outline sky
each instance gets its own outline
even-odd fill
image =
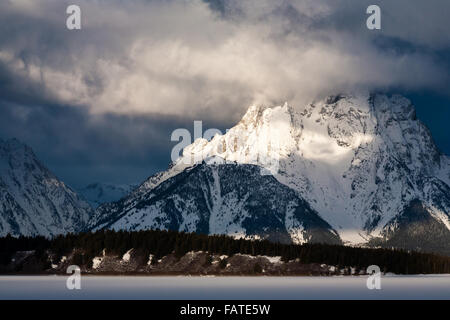
[[[202,120],[204,129],[213,128],[224,130],[234,125],[252,104],[279,105],[286,101],[296,107],[328,95],[360,89],[404,94],[415,104],[418,116],[430,129],[440,151],[450,155],[450,140],[447,127],[450,116],[450,37],[447,14],[450,10],[450,2],[446,0],[423,1],[415,0],[377,1],[381,9],[381,30],[368,30],[366,26],[366,9],[373,1],[323,0],[285,1],[257,0],[132,0],[128,1],[112,0],[3,0],[0,4],[0,139],[15,137],[32,147],[40,159],[59,177],[74,187],[81,187],[92,182],[137,183],[168,166],[172,147],[177,143],[170,141],[171,132],[179,127],[193,131],[193,120]],[[68,4],[78,4],[81,9],[82,30],[67,30],[66,25]]]

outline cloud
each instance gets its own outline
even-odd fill
[[[2,138],[16,137],[31,145],[41,159],[67,182],[80,186],[94,181],[117,182],[138,182],[153,172],[165,168],[170,159],[170,133],[177,128],[192,128],[192,120],[204,120],[204,129],[214,127],[223,131],[237,121],[251,104],[278,105],[286,101],[298,107],[318,97],[358,89],[381,90],[425,90],[449,96],[450,34],[446,31],[450,1],[436,0],[431,3],[411,0],[377,1],[382,11],[382,31],[369,31],[366,27],[366,9],[373,1],[323,0],[281,1],[263,0],[129,0],[76,0],[82,11],[82,31],[66,30],[66,7],[74,1],[18,0],[0,1],[0,134]],[[441,136],[446,137],[444,124]]]
[[[13,103],[0,101],[0,138],[4,139],[15,137],[31,146],[40,160],[62,179],[74,186],[82,186],[96,181],[116,183],[138,183],[155,172],[167,168],[170,161],[171,148],[177,143],[170,141],[171,132],[177,128],[184,128],[193,129],[192,119],[160,114],[134,115],[121,115],[111,114],[95,115],[89,114],[87,109],[60,105],[24,103]],[[216,127],[221,128],[218,122],[206,122],[205,127]]]
[[[82,10],[82,31],[69,31],[65,29],[65,9],[69,1],[6,1],[0,5],[1,16],[5,30],[0,37],[0,63],[11,73],[42,89],[42,94],[61,104],[76,105],[95,115],[110,113],[127,115],[154,114],[197,116],[236,120],[248,105],[255,103],[273,104],[288,101],[294,104],[301,104],[322,95],[361,88],[375,90],[381,90],[396,87],[408,89],[427,88],[442,90],[442,84],[448,81],[448,72],[441,67],[434,53],[438,50],[448,48],[450,41],[448,33],[442,31],[446,26],[445,8],[450,9],[448,2],[441,1],[435,6],[419,1],[381,1],[382,15],[382,31],[368,31],[365,26],[365,9],[370,2],[309,0],[305,1],[234,0],[209,2],[195,1],[78,1]],[[389,46],[391,39],[412,45],[413,50],[401,51],[396,45]]]

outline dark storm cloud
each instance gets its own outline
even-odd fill
[[[205,128],[214,127],[224,129],[232,125],[251,103],[273,104],[287,101],[298,106],[319,96],[352,89],[389,90],[393,88],[406,91],[427,90],[448,97],[450,35],[447,31],[447,14],[450,10],[450,1],[377,1],[382,9],[382,31],[370,31],[365,27],[366,9],[372,1],[322,0],[282,1],[263,0],[157,1],[77,0],[82,10],[82,31],[70,31],[65,28],[65,9],[72,1],[15,0],[0,2],[0,136],[5,138],[14,136],[31,145],[48,166],[68,182],[79,185],[96,180],[115,182],[137,182],[168,164],[171,150],[170,133],[177,128],[192,129],[192,120],[205,120]]]
[[[58,175],[77,187],[93,181],[99,181],[117,183],[137,183],[155,172],[164,168],[169,164],[171,149],[176,142],[170,141],[171,132],[177,128],[187,128],[193,131],[192,124],[193,119],[188,119],[172,116],[160,115],[130,116],[109,114],[96,116],[89,115],[86,111],[72,106],[28,104],[17,104],[0,100],[0,138],[15,137],[31,146],[40,159]],[[210,122],[209,126],[220,127],[220,124]]]
[[[38,1],[20,0],[1,3],[0,17],[7,27],[0,37],[0,60],[13,72],[40,84],[58,103],[86,106],[90,113],[143,114],[161,113],[171,115],[202,115],[213,112],[215,118],[238,120],[237,116],[251,103],[280,103],[286,101],[300,105],[318,96],[357,88],[384,89],[394,86],[408,88],[437,88],[448,80],[448,73],[440,67],[434,52],[449,46],[448,36],[428,20],[445,25],[443,12],[450,5],[439,1],[440,8],[430,9],[420,1],[382,2],[382,31],[368,31],[365,25],[367,1],[325,1],[321,0],[287,1],[256,0],[246,1],[229,0],[221,2],[183,1],[99,1],[79,0],[83,19],[82,30],[73,32],[65,28],[65,8],[69,1]],[[417,50],[399,50],[395,42],[404,43]],[[416,13],[417,9],[428,13],[427,21]]]

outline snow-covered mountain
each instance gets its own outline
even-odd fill
[[[50,236],[70,232],[85,230],[87,222],[92,214],[92,209],[86,202],[80,199],[76,193],[56,177],[45,167],[39,161],[30,148],[15,139],[0,141],[0,237],[9,234],[16,236],[23,235],[41,235]]]
[[[214,165],[201,164],[185,170],[179,174],[164,181],[141,197],[130,197],[122,201],[101,207],[98,211],[101,215],[96,227],[106,227],[116,229],[138,230],[147,229],[167,229],[210,234],[227,234],[239,237],[256,238],[266,238],[274,241],[287,242],[302,242],[306,240],[319,242],[340,243],[339,237],[329,224],[319,217],[315,211],[291,189],[277,181],[272,175],[260,175],[260,167],[245,164],[241,165],[232,164]]]
[[[293,242],[312,241],[305,216],[291,213],[299,208],[322,220],[314,228],[334,239],[331,234],[337,233],[342,241],[349,244],[388,243],[393,246],[437,251],[450,253],[450,159],[438,151],[427,128],[417,119],[411,102],[402,96],[388,96],[380,94],[350,94],[330,97],[302,107],[285,105],[271,108],[253,105],[238,124],[223,135],[217,135],[210,141],[199,139],[184,149],[183,155],[164,172],[152,176],[126,198],[119,202],[102,206],[97,211],[91,226],[133,229],[149,228],[170,228],[179,230],[267,237],[274,234],[288,234]]]
[[[128,185],[105,183],[95,182],[97,183],[92,183],[83,188],[77,190],[80,195],[94,208],[96,208],[102,204],[110,202],[114,202],[119,200],[127,195],[133,191],[137,186],[135,185]]]

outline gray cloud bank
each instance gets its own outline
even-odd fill
[[[74,167],[101,163],[110,168],[149,168],[148,161],[156,168],[170,157],[170,131],[178,126],[190,127],[193,119],[214,120],[213,126],[226,126],[239,118],[251,103],[277,104],[287,101],[297,106],[320,96],[356,89],[387,90],[398,88],[405,90],[431,90],[449,93],[448,59],[442,58],[450,49],[450,34],[447,30],[450,1],[376,1],[382,11],[382,31],[371,31],[366,28],[366,9],[373,1],[321,0],[288,1],[258,0],[199,1],[89,0],[65,1],[23,0],[7,0],[0,3],[0,104],[2,129],[0,133],[18,136],[47,152],[49,163],[72,165],[72,176],[80,176]],[[82,8],[82,30],[70,31],[65,28],[66,7],[75,2]],[[105,169],[105,176],[116,169]]]
[[[358,88],[381,89],[400,87],[409,89],[424,88],[438,88],[449,79],[447,72],[441,68],[434,54],[436,50],[448,48],[450,42],[445,13],[450,11],[450,3],[446,1],[381,1],[382,15],[382,31],[368,31],[365,25],[366,15],[365,10],[371,1],[314,0],[290,1],[255,0],[250,1],[234,0],[206,3],[198,0],[190,1],[77,1],[82,10],[82,31],[67,31],[65,27],[67,1],[45,1],[18,0],[2,2],[0,6],[2,25],[0,61],[11,73],[22,77],[44,90],[45,94],[62,104],[78,105],[87,108],[90,113],[146,114],[159,113],[174,115],[203,115],[205,111],[213,111],[216,117],[236,117],[236,113],[252,103],[303,102],[321,95]],[[394,39],[414,46],[415,50],[404,52],[378,46],[381,38]]]

